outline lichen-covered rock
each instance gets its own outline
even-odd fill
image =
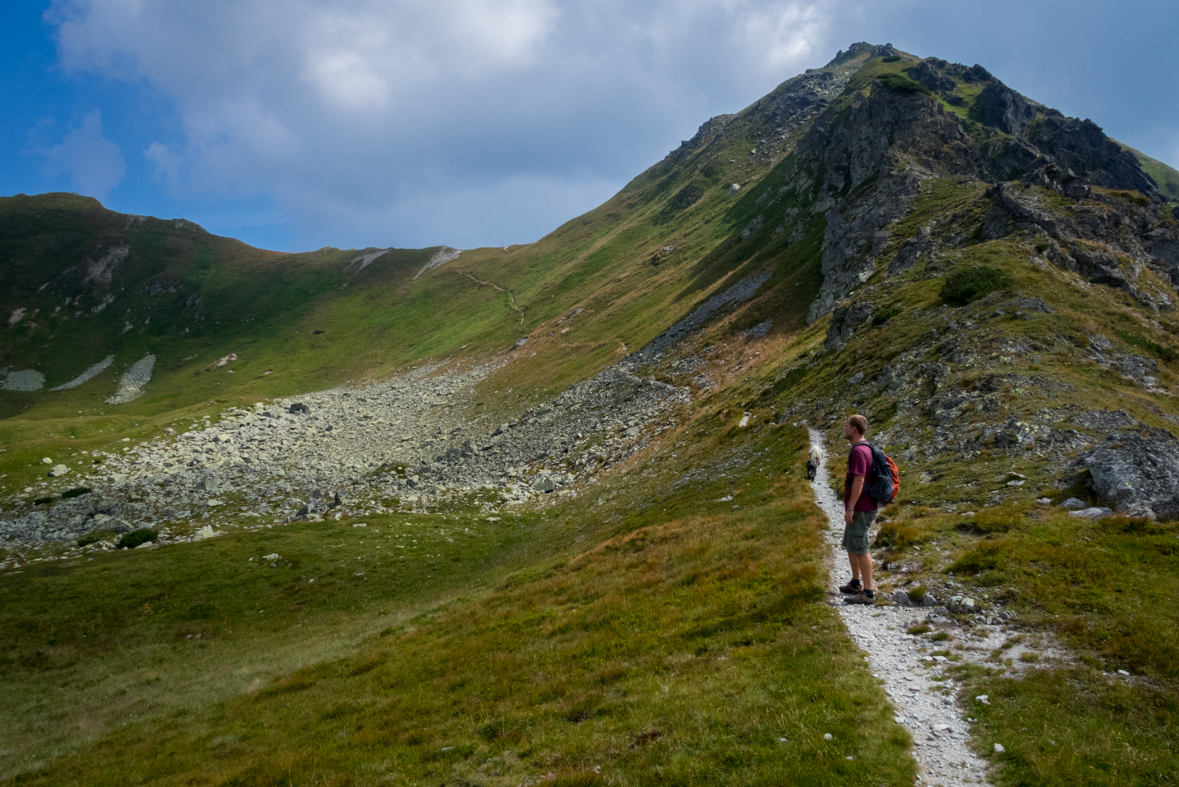
[[[871,303],[864,301],[860,301],[847,305],[837,306],[833,312],[826,336],[827,347],[836,350],[841,349],[861,326],[871,321],[875,313],[875,308]]]
[[[1119,513],[1167,520],[1179,518],[1179,440],[1167,430],[1145,427],[1118,432],[1086,455],[1082,461],[1091,474],[1095,491],[1108,505]]]

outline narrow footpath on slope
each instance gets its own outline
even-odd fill
[[[910,731],[914,741],[914,755],[921,768],[916,784],[937,787],[988,784],[986,763],[968,748],[969,727],[957,705],[959,684],[943,671],[950,664],[945,658],[927,655],[925,639],[907,634],[908,627],[926,622],[930,610],[888,605],[881,602],[874,606],[849,605],[842,602],[837,586],[850,577],[847,555],[840,545],[843,528],[843,504],[829,484],[825,455],[812,485],[817,503],[827,515],[829,523],[826,533],[828,544],[829,594],[852,638],[865,654],[873,675],[882,681],[896,711],[896,721]],[[822,433],[808,427],[811,444],[823,445]]]

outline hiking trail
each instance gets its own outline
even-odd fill
[[[827,515],[830,525],[827,529],[830,603],[836,607],[852,639],[866,655],[873,676],[882,681],[896,712],[895,720],[909,731],[914,741],[913,754],[921,768],[915,784],[945,787],[987,784],[987,764],[968,747],[969,727],[957,705],[959,684],[944,671],[951,664],[945,656],[928,656],[930,642],[907,633],[908,627],[925,623],[930,609],[883,605],[882,593],[877,592],[879,603],[875,606],[845,605],[836,586],[851,574],[846,555],[842,548],[843,504],[830,485],[825,454],[812,484],[817,504]],[[808,427],[811,444],[823,445],[823,436],[818,430]],[[1002,631],[985,638],[998,636],[1000,643],[1006,638]]]

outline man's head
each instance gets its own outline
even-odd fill
[[[850,441],[857,442],[865,437],[868,427],[868,423],[866,418],[858,413],[849,417],[845,425],[844,433],[844,437]]]

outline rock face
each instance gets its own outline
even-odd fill
[[[980,93],[976,105],[976,110],[986,124],[997,128],[1008,134],[1015,136],[1020,136],[1035,117],[1038,105],[1012,90],[998,80],[994,80]]]
[[[1091,121],[1065,117],[1057,113],[1044,118],[1042,122],[1031,129],[1027,140],[1051,156],[1060,167],[1072,170],[1083,176],[1092,184],[1109,188],[1136,190],[1153,199],[1159,199],[1157,185],[1143,171],[1136,158],[1104,134],[1101,128]]]
[[[1071,118],[1016,93],[978,65],[970,68],[931,58],[907,68],[907,76],[931,94],[877,80],[869,94],[854,95],[849,103],[834,103],[819,116],[796,149],[797,167],[789,183],[799,193],[816,193],[810,210],[826,217],[822,264],[823,283],[807,317],[811,322],[825,315],[875,274],[877,258],[889,243],[893,224],[908,212],[924,178],[950,176],[991,183],[1023,178],[1025,185],[1043,186],[1077,201],[1091,198],[1093,186],[1140,193],[1148,202],[1162,204],[1157,187],[1135,158],[1090,121]],[[1151,265],[1164,276],[1179,284],[1179,242],[1173,223],[1159,222],[1156,210],[1143,211],[1102,198],[1109,210],[1086,211],[1062,220],[1012,184],[1002,182],[992,194],[998,206],[987,236],[996,238],[1037,227],[1055,241],[1050,260],[1095,282],[1126,290],[1152,309],[1172,309],[1171,297],[1141,281],[1133,266]],[[959,82],[985,85],[970,109],[970,118],[1002,133],[985,142],[942,105],[963,106],[966,100],[954,92]],[[888,266],[891,273],[903,272],[934,247],[923,237],[905,239]],[[1091,247],[1085,241],[1107,245],[1113,237],[1112,248]]]
[[[1092,475],[1094,488],[1104,501],[1119,513],[1168,520],[1179,519],[1179,440],[1167,430],[1143,427],[1138,430],[1117,432],[1082,460]]]
[[[795,152],[800,163],[792,181],[800,194],[821,183],[811,211],[827,215],[822,258],[823,283],[807,317],[810,323],[829,312],[835,303],[863,284],[875,271],[876,259],[890,238],[890,225],[908,212],[909,206],[920,190],[921,179],[936,174],[958,174],[980,179],[989,177],[979,147],[934,97],[878,87],[867,97],[856,97],[846,111],[827,110],[814,124]]]
[[[839,306],[834,309],[826,336],[826,347],[835,350],[842,349],[859,327],[871,321],[875,313],[875,308],[871,303],[862,301],[852,304]]]

